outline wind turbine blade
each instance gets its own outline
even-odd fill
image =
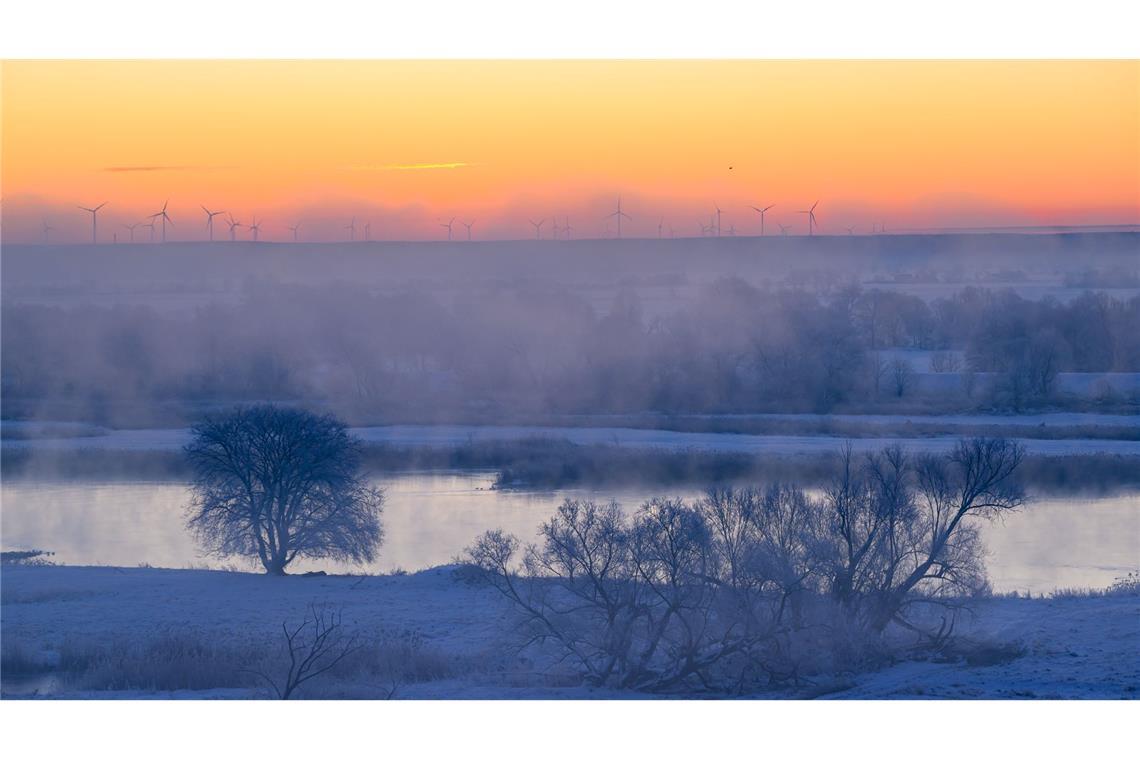
[[[770,209],[774,207],[775,204],[770,204],[770,205],[764,208],[763,211],[765,212]]]

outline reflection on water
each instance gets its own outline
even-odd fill
[[[163,567],[218,566],[224,563],[202,557],[184,525],[184,510],[190,493],[184,484],[133,482],[100,483],[6,481],[0,488],[3,548],[40,548],[56,552],[54,559],[59,563],[133,566],[144,563]],[[379,559],[370,571],[413,570],[452,561],[483,530],[499,527],[528,541],[565,497],[615,498],[628,509],[655,495],[696,496],[696,491],[625,489],[598,491],[568,490],[545,492],[491,490],[492,473],[407,473],[377,481],[387,494],[384,520],[386,537]],[[985,527],[984,534],[990,553],[987,564],[996,590],[1044,592],[1059,587],[1102,587],[1140,565],[1140,492],[1101,498],[1037,499],[1025,510]],[[312,562],[295,569],[348,570]]]

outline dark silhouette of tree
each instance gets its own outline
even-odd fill
[[[193,440],[185,449],[195,473],[188,525],[208,552],[217,556],[242,556],[258,559],[269,574],[284,575],[289,564],[299,557],[361,563],[373,561],[383,537],[381,519],[383,492],[369,486],[360,473],[359,444],[348,434],[346,426],[336,418],[270,405],[258,405],[204,420],[192,429]]]
[[[306,618],[293,629],[284,621],[282,626],[285,648],[289,662],[287,671],[279,677],[275,678],[261,671],[250,671],[267,682],[278,699],[289,700],[303,684],[331,670],[348,657],[360,650],[362,646],[358,634],[346,634],[342,625],[341,612],[312,605]]]

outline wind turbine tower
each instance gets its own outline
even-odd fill
[[[203,205],[201,207],[207,216],[207,226],[209,233],[209,241],[213,242],[214,238],[213,217],[225,213],[222,211],[211,211]]]
[[[167,200],[160,211],[150,215],[152,219],[157,218],[161,218],[162,224],[161,231],[161,242],[166,243],[166,225],[168,221],[173,227],[173,223],[167,212],[168,200]]]
[[[814,214],[814,210],[818,205],[819,201],[818,200],[807,210],[799,211],[799,213],[808,215],[809,229],[809,237],[813,235],[814,227],[817,226],[817,221]]]
[[[79,208],[92,214],[92,245],[96,244],[97,240],[97,212],[108,203],[104,202],[93,208],[79,206]]]
[[[471,222],[462,222],[462,223],[466,229],[467,235],[467,241],[472,241],[472,228],[476,220],[472,220]]]
[[[545,221],[545,218],[536,222],[532,220],[528,220],[532,225],[535,229],[536,236],[536,240],[541,240],[541,228]]]
[[[632,220],[632,217],[622,211],[621,204],[621,198],[619,195],[616,211],[605,217],[607,219],[616,217],[617,223],[617,236],[620,240],[622,236],[622,218]]]
[[[236,229],[244,225],[233,218],[231,213],[226,223],[227,223],[229,227],[230,239],[233,243],[236,239]],[[153,221],[151,224],[153,229]]]
[[[751,206],[751,208],[760,214],[761,220],[761,236],[764,236],[765,232],[764,230],[765,222],[765,213],[772,208],[776,204],[771,204],[767,206],[762,208],[754,206]]]

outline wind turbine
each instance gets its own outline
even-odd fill
[[[662,233],[664,217],[660,217],[659,222],[657,229],[658,233],[658,239],[662,238]]]
[[[229,214],[229,218],[225,221],[229,226],[230,238],[231,242],[236,241],[236,228],[244,226],[241,222],[234,220],[232,214]],[[153,228],[153,221],[152,226]]]
[[[716,210],[716,236],[720,238],[722,228],[721,221],[721,217],[722,211],[719,206],[714,203],[714,207]]]
[[[852,227],[845,227],[849,235],[849,236],[853,236],[855,227],[851,226]]]
[[[154,243],[154,233],[155,223],[152,219],[145,223],[140,222],[139,226],[147,227],[150,233],[149,236],[149,242]]]
[[[253,223],[249,226],[252,236],[252,241],[256,243],[258,240],[259,233],[262,222],[258,222],[255,215],[253,218]]]
[[[791,225],[778,224],[782,237],[786,237],[788,232],[791,228]]]
[[[151,215],[151,219],[158,217],[162,219],[162,243],[166,243],[166,225],[168,220],[173,227],[173,223],[167,213],[168,200],[167,200],[160,211]]]
[[[568,216],[566,216],[565,219],[564,231],[566,239],[569,240],[571,237],[572,226],[570,225]]]
[[[617,221],[617,236],[620,240],[622,236],[621,229],[622,218],[632,220],[632,217],[622,211],[621,206],[621,197],[619,196],[617,203],[617,207],[616,211],[606,216],[605,219],[616,217]]]
[[[139,223],[135,223],[133,224],[123,224],[124,227],[129,230],[130,238],[130,243],[134,243],[134,231],[137,226],[139,226]]]
[[[370,235],[371,225],[370,221],[367,221],[364,226],[364,232],[365,242],[370,242]]]
[[[293,240],[295,243],[298,242],[298,231],[300,226],[300,222],[296,225],[287,227],[293,234]]]
[[[104,202],[93,208],[79,206],[79,208],[92,214],[92,245],[96,244],[97,238],[97,212],[108,203]]]
[[[355,239],[355,217],[352,217],[349,225],[346,225],[344,229],[348,230],[350,233],[350,242],[353,242]]]
[[[447,223],[440,223],[440,226],[447,230],[447,239],[449,242],[453,240],[453,225],[456,217],[451,217]]]
[[[541,227],[544,223],[546,219],[543,219],[537,222],[531,220],[527,220],[535,227],[536,235],[536,239],[541,239]]]
[[[49,232],[55,229],[49,225],[46,219],[42,222],[43,239],[45,244],[48,244]]]
[[[472,228],[476,220],[472,220],[471,222],[462,222],[467,232],[467,241],[472,241]]]
[[[754,206],[749,206],[754,210],[760,214],[761,218],[761,236],[764,236],[765,216],[766,211],[772,208],[776,204],[771,204],[767,206],[762,208]]]
[[[214,216],[224,213],[223,211],[211,211],[202,204],[201,207],[207,216],[207,225],[209,232],[209,239],[212,243],[214,239],[213,220]]]
[[[559,227],[557,222],[557,218],[555,215],[552,219],[552,240],[559,240]]]
[[[809,228],[809,237],[813,235],[814,229],[817,223],[814,213],[814,209],[818,206],[819,201],[818,200],[807,210],[800,211],[797,213],[808,214]]]

